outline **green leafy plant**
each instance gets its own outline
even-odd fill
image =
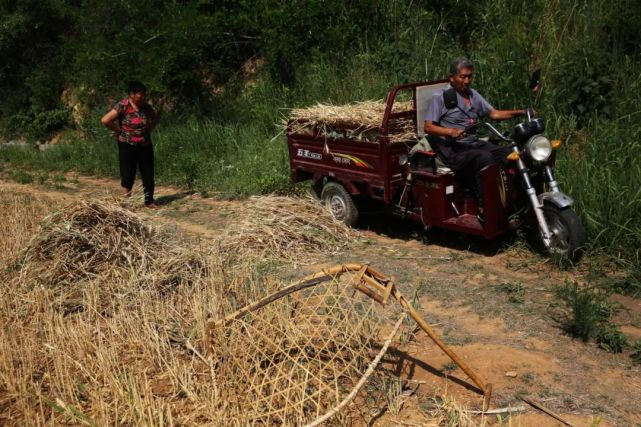
[[[581,285],[576,282],[567,282],[562,286],[556,289],[556,295],[565,302],[570,311],[570,316],[564,321],[563,326],[568,333],[585,341],[593,339],[606,351],[614,353],[620,353],[628,345],[628,341],[617,326],[611,321],[616,309],[609,301],[610,292],[588,285]]]
[[[566,303],[570,310],[570,317],[566,319],[563,325],[564,329],[572,336],[580,338],[584,341],[587,341],[596,334],[599,323],[604,320],[604,307],[607,303],[607,295],[603,292],[588,286],[583,286],[576,282],[567,282],[562,286],[556,289],[556,293],[559,298]]]
[[[600,326],[596,333],[596,342],[605,350],[612,353],[621,353],[625,347],[628,346],[629,342],[626,336],[621,331],[619,327],[609,322],[606,322]]]

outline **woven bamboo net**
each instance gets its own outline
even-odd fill
[[[331,418],[352,399],[358,395],[360,387],[365,384],[393,338],[398,332],[404,315],[398,306],[385,308],[385,316],[380,311],[384,308],[374,299],[357,290],[360,281],[358,272],[354,271],[340,276],[336,272],[324,277],[325,283],[307,282],[309,286],[283,292],[244,309],[220,321],[207,325],[208,352],[214,363],[220,398],[230,422],[254,425],[302,425],[324,418]]]
[[[378,365],[407,315],[470,377],[484,397],[483,408],[488,409],[493,387],[484,381],[465,361],[446,345],[395,286],[392,280],[368,265],[344,264],[323,270],[257,301],[217,321],[210,320],[207,325],[205,346],[213,363],[212,373],[220,394],[217,399],[229,423],[256,425],[319,425],[341,412],[358,394]],[[388,305],[388,299],[397,302]],[[391,327],[391,318],[397,322]]]

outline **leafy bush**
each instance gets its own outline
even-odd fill
[[[601,289],[585,285],[581,285],[576,282],[567,282],[556,290],[557,295],[567,306],[570,310],[570,317],[564,321],[563,328],[572,336],[580,338],[584,341],[594,339],[605,350],[614,353],[619,353],[628,345],[628,341],[617,326],[612,323],[612,317],[616,308],[608,301],[609,293]]]

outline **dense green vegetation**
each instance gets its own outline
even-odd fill
[[[63,130],[67,143],[41,153],[34,150],[0,150],[0,158],[16,166],[116,175],[115,143],[97,121],[115,99],[123,96],[123,82],[134,77],[147,83],[155,104],[164,116],[155,136],[159,182],[178,184],[204,192],[220,191],[229,196],[289,190],[287,156],[278,124],[287,114],[287,109],[317,102],[342,102],[384,98],[388,88],[399,83],[444,77],[450,58],[466,54],[478,63],[475,86],[498,108],[522,107],[528,102],[527,85],[529,73],[538,66],[543,69],[544,89],[536,101],[536,110],[547,119],[549,134],[565,141],[558,160],[559,178],[564,189],[577,200],[577,209],[586,223],[592,244],[637,265],[641,257],[641,146],[641,112],[637,100],[641,91],[641,34],[636,28],[641,16],[641,3],[636,0],[549,1],[465,0],[400,1],[366,0],[345,2],[335,0],[283,1],[265,0],[166,2],[117,0],[107,3],[94,0],[0,0],[0,87],[0,133],[6,140],[22,136],[35,141]]]

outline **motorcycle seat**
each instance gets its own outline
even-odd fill
[[[443,162],[435,151],[431,147],[426,137],[424,137],[411,149],[409,154],[411,163],[414,170],[429,170],[435,174],[445,174],[454,173]]]

